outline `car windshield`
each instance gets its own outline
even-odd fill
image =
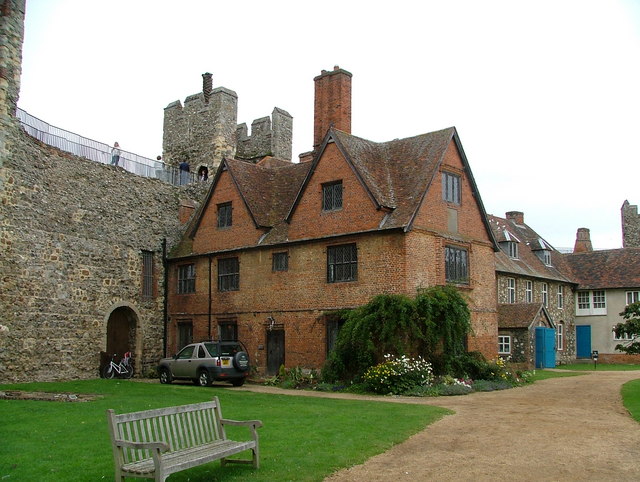
[[[204,345],[211,357],[216,357],[218,356],[218,352],[217,345],[216,343],[206,342],[208,343],[204,343]]]
[[[236,343],[228,343],[220,344],[213,342],[205,342],[204,345],[211,357],[226,356],[234,356],[238,352],[243,351],[241,345]]]
[[[220,348],[221,356],[234,356],[237,352],[242,351],[242,350],[239,344],[222,344],[224,345],[220,345]]]

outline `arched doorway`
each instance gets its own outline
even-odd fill
[[[101,374],[102,367],[110,361],[112,355],[116,355],[115,361],[119,361],[126,351],[136,355],[138,321],[138,317],[135,311],[129,307],[125,306],[121,306],[114,309],[109,316],[107,323],[106,344],[106,352],[101,353],[100,365],[99,369]],[[134,363],[138,369],[139,360],[134,357]]]

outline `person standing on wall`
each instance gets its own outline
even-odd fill
[[[180,185],[183,185],[188,184],[189,180],[189,176],[190,168],[189,163],[185,160],[184,160],[179,164],[180,176]]]
[[[111,164],[117,166],[118,166],[120,157],[121,151],[119,147],[119,143],[115,142],[113,147],[111,150]]]

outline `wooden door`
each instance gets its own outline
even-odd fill
[[[267,375],[277,375],[281,365],[285,365],[285,334],[284,330],[267,330]]]

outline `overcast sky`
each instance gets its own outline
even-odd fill
[[[595,249],[622,247],[620,209],[624,200],[640,205],[640,0],[432,1],[350,1],[208,0],[27,0],[20,107],[51,124],[108,144],[118,140],[122,148],[154,159],[162,150],[163,108],[203,89],[201,73],[212,72],[214,87],[224,86],[238,93],[238,123],[269,115],[276,105],[294,116],[294,158],[313,147],[313,77],[337,65],[353,74],[352,134],[380,142],[456,126],[488,214],[502,216],[511,209],[525,212],[525,221],[556,248],[573,247],[577,227],[589,227]]]

